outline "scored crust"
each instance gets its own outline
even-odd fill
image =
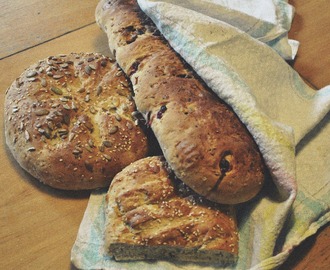
[[[97,53],[73,53],[66,55],[51,56],[29,67],[13,83],[7,90],[5,98],[5,132],[6,142],[14,157],[25,170],[45,184],[61,189],[91,189],[108,186],[113,176],[130,163],[147,155],[148,148],[146,136],[143,131],[135,122],[134,113],[136,109],[132,96],[130,85],[124,74],[114,60]]]
[[[172,49],[153,23],[140,9],[135,0],[101,0],[98,5],[96,11],[96,18],[99,25],[108,36],[109,46],[120,66],[131,80],[135,94],[134,98],[137,108],[144,116],[156,137],[167,161],[178,177],[195,191],[211,200],[221,203],[232,204],[242,203],[251,199],[261,190],[264,182],[265,169],[262,157],[256,144],[251,135],[232,109],[215,95],[202,81],[176,52]]]
[[[215,263],[226,263],[233,262],[237,259],[238,247],[238,231],[235,217],[234,206],[226,206],[210,202],[195,193],[172,174],[167,167],[165,159],[161,156],[153,156],[136,161],[115,176],[107,194],[106,222],[105,231],[105,243],[110,255],[117,260],[145,260],[162,259]]]

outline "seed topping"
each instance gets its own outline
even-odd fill
[[[89,75],[92,73],[92,69],[90,65],[86,65],[85,68],[85,73]]]
[[[35,114],[38,116],[48,115],[50,113],[49,110],[42,108],[37,110],[36,109]]]
[[[109,130],[109,134],[115,134],[118,130],[118,126],[112,126]]]
[[[54,86],[52,86],[51,89],[51,91],[58,95],[62,95],[63,93],[64,92],[60,89]]]
[[[60,74],[57,74],[53,75],[54,80],[55,79],[59,79],[63,77],[65,75]]]
[[[41,85],[42,87],[46,87],[47,86],[47,82],[43,77],[41,80]]]
[[[26,74],[26,76],[27,78],[31,78],[36,76],[38,73],[34,70],[29,72]]]
[[[102,142],[102,145],[108,148],[110,148],[112,146],[112,142],[111,142],[107,140],[106,140]]]
[[[102,90],[102,86],[99,85],[96,90],[96,95],[99,96],[102,92],[103,88]]]

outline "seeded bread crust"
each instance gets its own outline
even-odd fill
[[[165,157],[177,176],[195,191],[209,199],[220,203],[235,204],[247,201],[254,197],[262,188],[264,181],[264,164],[257,146],[252,137],[231,108],[223,102],[213,93],[207,87],[184,61],[173,50],[159,32],[151,21],[140,9],[135,0],[101,0],[97,6],[96,13],[97,22],[108,36],[109,45],[119,64],[131,80],[135,94],[134,98],[138,109],[143,115],[155,134]]]
[[[236,261],[238,250],[238,237],[234,206],[226,206],[208,201],[195,193],[172,174],[168,169],[165,160],[162,156],[146,157],[137,161],[128,166],[122,171],[116,175],[110,186],[107,197],[105,240],[110,255],[117,260],[152,260],[156,259],[216,263],[231,263]]]
[[[140,127],[135,124],[135,119],[131,116],[136,109],[131,94],[130,86],[124,74],[114,60],[99,54],[91,53],[74,53],[67,55],[62,55],[49,57],[28,68],[13,83],[7,90],[5,98],[5,132],[6,142],[14,157],[23,168],[33,176],[46,184],[55,188],[75,190],[82,189],[91,189],[108,186],[114,175],[130,163],[147,155],[148,148],[146,136]]]

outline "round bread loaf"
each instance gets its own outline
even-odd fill
[[[14,157],[25,170],[45,184],[56,188],[73,190],[84,189],[91,189],[107,186],[115,175],[130,163],[147,155],[147,139],[142,129],[136,124],[134,119],[135,105],[131,95],[131,89],[128,81],[114,60],[99,54],[91,53],[73,53],[68,55],[61,55],[49,57],[28,68],[13,83],[7,90],[5,98],[5,132],[6,142]]]

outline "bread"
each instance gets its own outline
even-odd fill
[[[152,260],[156,259],[216,263],[231,263],[236,261],[238,250],[238,237],[234,206],[226,206],[209,202],[195,193],[179,180],[168,170],[167,164],[162,156],[154,156],[138,160],[127,167],[115,176],[107,194],[106,222],[105,233],[105,242],[111,256],[120,261],[125,260]]]
[[[261,190],[264,182],[264,165],[262,157],[257,146],[249,132],[230,107],[218,98],[174,51],[162,36],[151,21],[140,9],[135,0],[128,1],[120,0],[101,0],[96,9],[96,19],[99,25],[108,35],[109,45],[119,64],[132,82],[137,109],[142,113],[155,135],[170,166],[178,177],[196,192],[215,202],[230,204],[242,203],[251,199]]]
[[[8,89],[5,96],[5,136],[7,144],[14,157],[23,168],[33,176],[46,184],[55,188],[76,190],[81,189],[91,189],[108,186],[113,176],[130,163],[147,155],[148,147],[147,139],[142,129],[136,125],[132,114],[136,109],[131,96],[131,88],[123,73],[113,60],[99,54],[88,53],[72,54],[49,57],[31,66],[22,73]]]

